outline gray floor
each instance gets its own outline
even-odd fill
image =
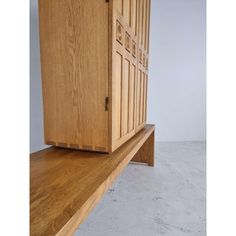
[[[193,236],[205,236],[206,226],[205,210],[206,204],[205,200],[206,194],[205,178],[206,178],[205,170],[206,166],[205,159],[205,143],[201,142],[170,142],[166,143],[157,143],[156,148],[156,165],[154,168],[138,164],[130,164],[109,190],[103,199],[77,231],[74,236],[155,236],[159,235],[174,236],[182,236],[186,235]]]

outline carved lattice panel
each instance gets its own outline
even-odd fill
[[[112,119],[115,120],[115,127],[112,127],[112,138],[114,146],[119,145],[127,140],[137,132],[146,122],[147,81],[148,45],[149,14],[149,0],[114,0],[113,19],[115,32],[113,30],[113,69],[112,86]]]
[[[138,82],[139,86],[137,86],[137,103],[138,109],[137,107],[136,124],[136,130],[140,129],[144,126],[146,122],[147,104],[147,96],[148,74],[148,64],[149,42],[149,27],[150,5],[150,0],[139,0],[138,3],[139,4],[138,11],[138,52],[139,50],[138,57],[138,72],[139,70]]]

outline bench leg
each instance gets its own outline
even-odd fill
[[[131,161],[143,163],[147,163],[150,166],[154,166],[154,135],[155,137],[154,130],[152,133],[143,145],[135,155],[132,159]]]

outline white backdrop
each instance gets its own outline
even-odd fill
[[[150,59],[149,77],[148,106],[148,122],[156,124],[158,141],[204,141],[206,138],[206,104],[205,106],[206,92],[205,70],[206,65],[205,56],[205,0],[152,0],[151,17]]]
[[[150,47],[148,97],[148,122],[156,124],[156,141],[204,141],[206,138],[206,110],[205,99],[206,91],[205,70],[206,65],[205,58],[205,0],[152,0],[151,17],[151,24]],[[31,0],[30,13],[30,35],[31,41],[30,48],[31,66],[30,77],[30,136],[31,142],[29,151],[34,152],[46,146],[43,143],[43,125],[42,106],[41,83],[38,29],[38,17],[37,0]]]

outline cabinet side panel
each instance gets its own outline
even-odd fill
[[[108,3],[103,0],[79,0],[75,1],[63,0],[39,0],[41,51],[42,73],[44,101],[45,141],[54,141],[55,145],[89,150],[108,151],[108,111],[105,110],[105,99],[108,95]]]

